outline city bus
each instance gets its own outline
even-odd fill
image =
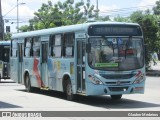
[[[134,23],[108,22],[92,22],[81,24],[52,28],[28,32],[14,34],[12,35],[10,63],[11,71],[11,79],[18,83],[25,85],[27,91],[32,92],[36,88],[45,90],[49,90],[60,91],[65,93],[68,100],[74,100],[76,95],[92,96],[103,95],[110,95],[111,99],[120,100],[123,94],[132,94],[137,93],[144,94],[145,79],[144,48],[144,41],[143,34],[141,28],[138,24]]]
[[[10,66],[9,62],[10,54],[10,47],[11,41],[0,41],[0,82],[2,78],[3,79],[10,79]]]

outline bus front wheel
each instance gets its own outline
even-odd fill
[[[111,95],[111,99],[114,100],[120,100],[122,96],[123,95]]]
[[[70,80],[67,80],[66,88],[66,92],[67,100],[71,101],[74,100],[74,95],[72,91],[72,87],[71,82]]]

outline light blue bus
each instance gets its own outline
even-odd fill
[[[2,78],[3,79],[5,80],[6,79],[10,79],[10,65],[9,61],[10,57],[10,49],[11,41],[0,41],[0,82]]]
[[[90,22],[92,23],[87,23],[68,26],[65,26],[29,32],[14,34],[12,35],[11,50],[10,64],[11,70],[11,79],[18,83],[25,85],[27,91],[30,92],[37,88],[48,90],[53,90],[58,91],[65,92],[68,100],[73,100],[76,94],[88,96],[97,95],[110,95],[112,99],[121,99],[123,94],[144,93],[145,79],[144,49],[144,42],[142,30],[138,24],[132,23],[110,22]]]

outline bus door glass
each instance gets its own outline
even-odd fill
[[[3,61],[8,63],[9,62],[9,58],[10,46],[4,46],[3,53],[2,58],[3,56]]]
[[[85,84],[85,39],[77,39],[77,92],[81,93],[85,93],[86,89]]]
[[[2,57],[4,62],[3,71],[3,77],[5,78],[9,78],[10,76],[10,69],[9,60],[10,56],[9,58],[10,54],[10,46],[6,45],[8,46],[4,46],[3,53]]]
[[[23,64],[23,44],[22,43],[18,43],[18,83],[22,83],[22,76],[23,66],[22,62]]]
[[[48,71],[47,67],[48,55],[48,42],[41,42],[41,78],[42,82],[41,87],[43,88],[44,86],[44,88],[49,86],[48,81],[48,75],[47,77],[48,74],[47,69]]]

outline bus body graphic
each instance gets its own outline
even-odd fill
[[[75,95],[78,94],[87,96],[94,95],[111,95],[111,99],[120,99],[124,93],[125,94],[144,93],[145,78],[144,51],[144,42],[143,33],[139,25],[134,23],[106,22],[93,22],[91,23],[87,23],[60,27],[41,30],[28,32],[23,33],[13,34],[12,38],[11,51],[10,61],[11,73],[11,78],[16,82],[25,85],[27,90],[31,93],[33,87],[35,87],[47,90],[54,90],[58,91],[65,92],[68,100],[73,100]]]
[[[34,59],[33,72],[36,77],[37,82],[39,87],[42,88],[40,87],[44,87],[43,81],[41,80],[40,73],[38,68],[39,64],[39,60],[38,59]]]

